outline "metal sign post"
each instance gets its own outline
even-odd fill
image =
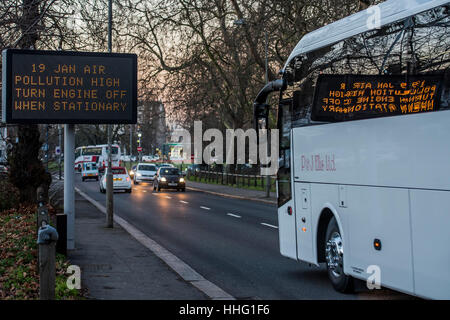
[[[75,150],[75,126],[72,124],[65,124],[64,127],[64,212],[67,216],[67,249],[71,250],[75,249],[75,207],[74,180],[75,174],[74,170]]]

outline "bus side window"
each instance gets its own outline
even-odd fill
[[[443,81],[441,97],[440,108],[443,109],[449,109],[450,107],[450,72],[448,69],[445,73],[444,79]]]

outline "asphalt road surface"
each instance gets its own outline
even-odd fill
[[[400,293],[385,289],[373,291],[368,290],[363,282],[358,281],[356,294],[342,294],[335,291],[328,280],[325,265],[319,268],[285,258],[280,255],[279,248],[276,206],[257,202],[227,198],[194,191],[179,192],[168,190],[154,193],[151,183],[134,186],[131,194],[116,192],[114,196],[115,213],[124,219],[184,261],[207,279],[238,299],[281,299],[285,300],[296,299],[411,299],[411,297]],[[95,200],[105,205],[106,196],[100,193],[98,181],[81,182],[80,176],[76,174],[76,186]]]

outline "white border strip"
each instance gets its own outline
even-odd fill
[[[185,280],[208,296],[210,298],[214,300],[235,300],[235,298],[211,282],[207,280],[188,265],[169,251],[150,238],[130,224],[125,220],[114,214],[114,221],[124,229],[139,242],[151,251],[168,265],[173,270]],[[75,186],[75,189],[79,194],[93,205],[104,214],[106,214],[106,208],[98,202],[90,197]]]

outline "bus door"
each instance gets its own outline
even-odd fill
[[[280,148],[279,157],[279,168],[277,176],[278,217],[280,252],[282,255],[293,259],[297,259],[296,230],[294,203],[292,195],[291,158],[291,147],[290,143],[291,139],[291,100],[282,100],[279,106],[278,123],[278,127],[280,135],[279,144]]]

